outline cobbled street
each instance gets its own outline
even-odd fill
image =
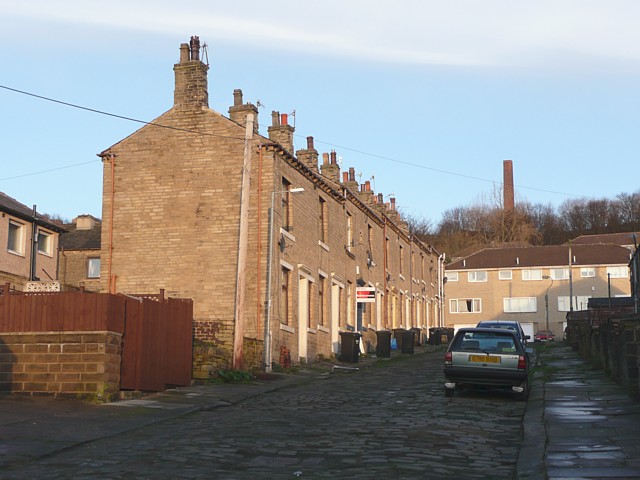
[[[500,392],[461,392],[451,399],[446,399],[443,390],[442,355],[437,351],[428,354],[405,356],[389,361],[380,361],[367,369],[310,375],[308,380],[233,404],[197,412],[77,446],[25,464],[11,465],[0,474],[0,478],[79,479],[183,478],[232,479],[343,478],[348,479],[475,478],[514,479],[526,404]]]

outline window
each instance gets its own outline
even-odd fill
[[[574,296],[574,310],[587,310],[587,306],[588,300],[591,296]],[[562,312],[566,312],[570,311],[569,296],[558,296],[558,311]]]
[[[512,271],[510,270],[499,270],[499,280],[512,280]]]
[[[353,293],[352,289],[353,285],[351,282],[347,282],[347,289],[346,293],[347,297],[347,310],[346,321],[348,325],[354,325],[353,320],[354,307],[353,304]]]
[[[280,319],[282,324],[289,325],[290,323],[290,279],[291,273],[289,269],[283,266],[281,269],[281,283],[280,306]]]
[[[320,275],[318,283],[318,325],[325,325],[325,285],[326,281],[325,277],[321,276]]]
[[[458,272],[446,272],[445,275],[446,280],[447,278],[447,282],[457,282],[458,280]]]
[[[514,313],[533,312],[537,312],[537,301],[536,297],[508,297],[503,299],[504,309],[504,313]]]
[[[25,252],[23,251],[24,239],[24,225],[9,219],[9,223],[8,240],[7,247],[10,252],[21,255]]]
[[[282,226],[284,230],[291,231],[291,192],[290,194],[291,187],[291,183],[284,178],[282,178],[282,191],[281,195],[282,201]]]
[[[52,249],[52,238],[50,234],[42,230],[38,230],[37,235],[37,249],[38,253],[41,253],[47,255],[51,255]]]
[[[371,268],[375,266],[375,263],[373,257],[373,229],[371,225],[367,225],[367,242],[368,247],[367,254],[367,265]]]
[[[569,268],[553,268],[551,269],[550,270],[550,275],[551,279],[556,280],[568,280],[570,275],[569,274]]]
[[[346,230],[347,238],[347,251],[350,252],[352,251],[354,245],[353,236],[353,219],[352,215],[348,212],[347,213],[346,225],[347,231]]]
[[[307,304],[307,328],[313,328],[313,317],[312,294],[312,282],[305,279],[307,282],[307,296],[306,300]]]
[[[542,280],[542,270],[540,269],[525,269],[523,270],[522,271],[522,280],[525,281]]]
[[[327,241],[327,223],[326,225],[327,218],[326,211],[327,207],[326,202],[322,197],[319,197],[319,206],[318,204],[319,212],[318,210],[319,218],[319,240],[324,243],[328,242]]]
[[[471,299],[450,299],[450,313],[481,313],[481,299],[477,298]]]
[[[399,272],[401,276],[404,272],[404,249],[402,245],[399,245]]]
[[[100,278],[100,258],[87,258],[87,278]]]
[[[468,282],[474,283],[479,282],[487,282],[487,271],[469,271],[468,274]]]
[[[595,277],[595,268],[591,267],[583,267],[585,268],[581,268],[580,273],[581,277],[584,278],[590,278]]]
[[[607,267],[607,274],[610,275],[610,278],[628,278],[628,267],[626,266],[609,266],[611,267]]]

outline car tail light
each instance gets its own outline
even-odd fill
[[[522,355],[520,355],[518,359],[518,369],[522,370],[526,369],[526,360],[524,356]]]
[[[446,352],[445,357],[445,365],[452,365],[452,353],[450,352]]]

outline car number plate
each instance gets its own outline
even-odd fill
[[[479,363],[499,363],[501,362],[501,358],[497,356],[492,356],[474,355],[470,355],[469,360],[470,362]]]

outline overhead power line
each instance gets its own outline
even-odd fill
[[[28,96],[74,108],[120,119],[151,126],[201,135],[235,139],[244,141],[244,137],[227,136],[208,132],[202,132],[173,126],[165,125],[116,114],[75,104],[51,98],[20,90],[6,86],[0,84],[0,88],[17,93]]]
[[[198,131],[150,122],[83,106],[32,93],[2,85],[0,85],[0,88],[17,93],[50,102],[98,114],[151,126],[190,133],[197,135],[212,136],[222,138],[228,138],[240,140],[244,140],[244,137],[228,136]],[[503,182],[475,176],[427,166],[372,153],[341,145],[321,140],[316,140],[317,142],[340,149],[399,164],[452,176],[463,178],[494,184]],[[588,196],[521,185],[515,185],[516,188],[580,198],[592,198]],[[13,179],[82,165],[93,162],[87,162],[78,164],[71,165],[49,170],[0,179],[5,180]],[[303,138],[303,136],[294,134],[295,137]]]

